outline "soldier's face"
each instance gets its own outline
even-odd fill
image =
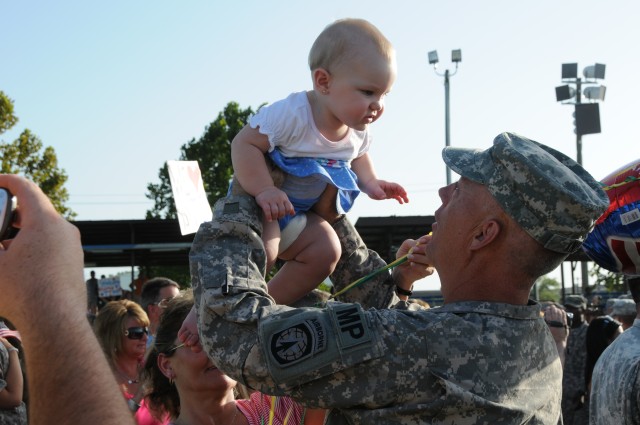
[[[207,356],[205,351],[194,352],[189,348],[182,346],[179,348],[175,349],[174,353],[167,357],[176,386],[181,394],[181,397],[190,397],[190,394],[202,391],[230,391],[237,383],[217,368]],[[180,346],[180,341],[175,341],[176,346]]]
[[[486,212],[489,207],[495,205],[495,201],[484,186],[462,177],[459,181],[439,189],[439,195],[442,201],[442,205],[435,213],[435,222],[432,227],[433,234],[431,242],[427,247],[427,255],[429,260],[437,269],[443,285],[442,291],[444,296],[446,281],[455,281],[455,275],[471,254],[470,247],[478,227],[486,217]]]
[[[463,177],[460,180],[442,188],[438,191],[442,204],[435,213],[436,222],[432,225],[433,237],[429,246],[430,252],[433,256],[433,263],[440,273],[439,267],[444,265],[450,260],[458,257],[468,244],[472,234],[471,230],[477,225],[480,216],[479,212],[482,208],[479,193],[483,186]]]

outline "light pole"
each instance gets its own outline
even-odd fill
[[[428,60],[430,65],[433,65],[434,71],[437,75],[444,77],[445,95],[445,145],[446,147],[450,146],[450,124],[449,101],[449,77],[455,75],[458,69],[458,65],[461,61],[461,49],[452,50],[451,62],[455,63],[455,69],[453,73],[450,73],[449,69],[445,70],[444,74],[442,74],[437,71],[438,57],[437,51],[436,50],[428,52]],[[446,165],[446,181],[447,185],[451,184],[451,169]]]
[[[577,75],[578,63],[564,63],[562,67],[562,81],[564,85],[556,87],[556,100],[565,104],[575,105],[574,119],[576,139],[577,159],[578,164],[582,165],[582,135],[601,133],[598,101],[604,101],[606,87],[597,81],[604,78],[606,65],[598,63],[585,67],[583,71],[584,80]],[[588,262],[582,262],[582,290],[585,294],[588,287]],[[583,104],[582,99],[583,93],[588,102]],[[572,291],[574,286],[572,281]]]
[[[600,133],[600,129],[599,108],[598,101],[603,101],[606,93],[606,87],[599,84],[597,80],[604,79],[606,66],[598,63],[585,67],[583,71],[584,80],[577,76],[578,63],[567,63],[562,65],[562,81],[565,85],[556,87],[556,99],[563,104],[568,104],[575,105],[574,120],[575,127],[577,151],[577,162],[582,166],[582,135],[589,134]],[[582,103],[582,93],[590,102],[586,103]],[[588,87],[582,89],[583,85]]]

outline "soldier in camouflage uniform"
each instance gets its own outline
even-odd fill
[[[598,359],[593,372],[591,384],[590,413],[589,423],[593,425],[640,425],[640,308],[638,304],[640,300],[640,277],[628,280],[630,290],[636,305],[636,318],[632,326],[617,337]]]
[[[623,331],[625,331],[632,326],[636,316],[636,303],[631,299],[625,298],[621,298],[616,301],[613,307],[611,315],[617,321],[621,322]]]
[[[580,295],[568,295],[565,300],[565,307],[568,312],[573,313],[573,317],[572,324],[568,338],[565,353],[565,362],[563,372],[563,382],[562,409],[564,425],[573,425],[575,422],[576,412],[584,408],[586,389],[585,385],[586,349],[586,339],[588,324],[585,320],[586,303],[586,299]]]
[[[199,227],[190,256],[200,342],[219,368],[242,383],[265,393],[289,395],[306,405],[331,409],[327,424],[484,424],[515,423],[555,424],[559,423],[562,369],[555,344],[535,302],[527,300],[536,278],[554,269],[569,254],[578,248],[598,217],[608,208],[608,199],[596,181],[575,161],[548,147],[507,132],[495,138],[493,146],[484,151],[445,147],[443,160],[463,178],[439,191],[443,204],[436,212],[432,236],[425,246],[425,257],[439,272],[445,304],[442,308],[414,311],[394,296],[394,284],[365,284],[363,299],[358,288],[347,294],[362,304],[330,303],[324,308],[293,308],[275,305],[264,282],[265,256],[261,240],[261,221],[258,208],[250,197],[232,197],[219,201],[214,209],[214,220]],[[361,265],[361,242],[348,220],[339,220],[333,225],[342,242],[344,267]],[[183,326],[180,338],[192,346],[198,337]],[[336,278],[338,289],[345,283]],[[392,308],[366,309],[371,306]]]

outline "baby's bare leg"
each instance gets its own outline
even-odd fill
[[[268,283],[269,294],[275,299],[278,304],[290,304],[296,301],[315,288],[333,271],[341,255],[341,250],[339,240],[332,227],[324,220],[314,213],[307,212],[307,225],[292,245],[279,256],[287,262]]]

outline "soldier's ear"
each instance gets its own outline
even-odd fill
[[[480,224],[475,230],[471,241],[470,248],[472,250],[477,250],[482,248],[492,243],[497,237],[500,233],[501,229],[501,225],[498,221],[494,219],[490,219]]]

